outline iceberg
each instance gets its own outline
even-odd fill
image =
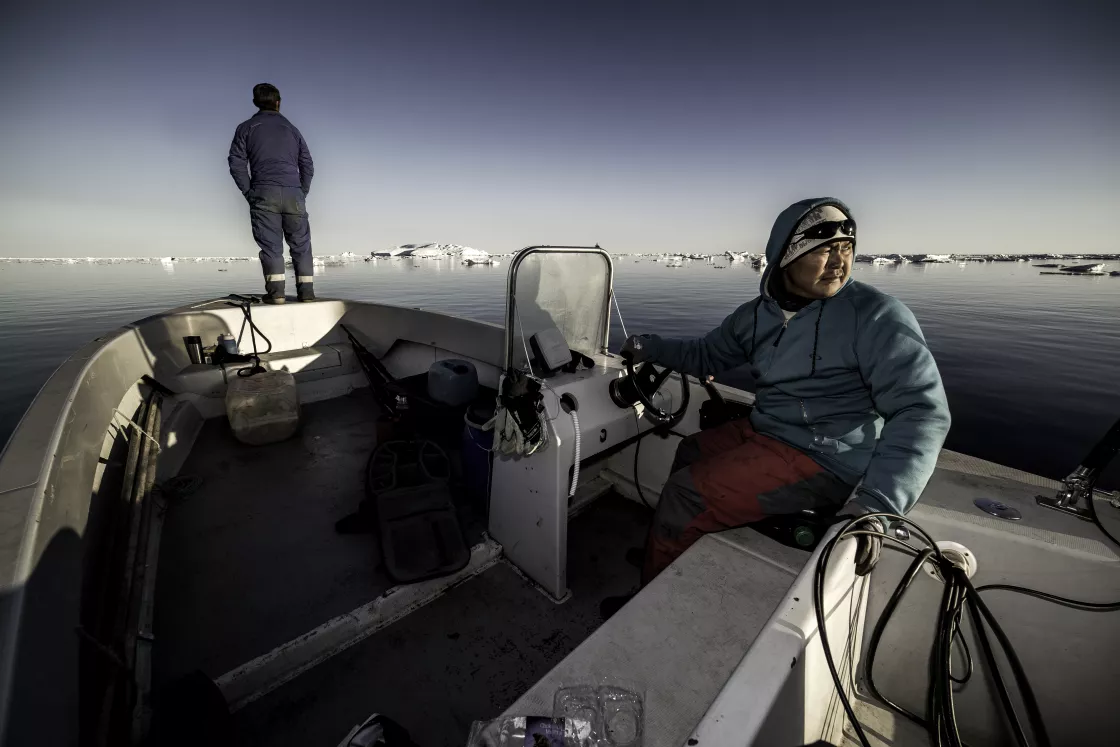
[[[401,255],[416,258],[435,258],[447,256],[448,252],[440,244],[426,244],[415,248]]]
[[[470,247],[464,247],[458,252],[458,256],[462,264],[471,265],[486,265],[495,264],[494,260],[488,252]]]

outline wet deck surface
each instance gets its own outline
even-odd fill
[[[569,582],[573,598],[558,606],[528,584],[507,564],[501,563],[402,620],[340,654],[235,714],[239,744],[267,747],[335,747],[351,727],[375,712],[386,714],[406,727],[420,747],[463,747],[472,720],[497,716],[602,624],[597,605],[604,597],[627,593],[637,587],[638,571],[625,562],[625,550],[644,544],[650,513],[646,508],[609,494],[573,520],[569,530]]]
[[[365,464],[377,441],[376,409],[368,392],[361,390],[345,397],[303,406],[300,433],[283,443],[254,447],[237,443],[224,418],[207,421],[181,474],[200,477],[205,481],[196,493],[171,503],[163,532],[156,599],[154,679],[156,685],[199,668],[212,679],[378,596],[392,584],[380,567],[378,548],[372,535],[338,536],[333,522],[354,510],[364,494]]]

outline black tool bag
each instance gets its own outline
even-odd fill
[[[432,441],[390,441],[377,448],[369,462],[367,478],[367,491],[375,507],[382,554],[388,575],[398,583],[412,583],[457,572],[467,565],[471,553],[464,540],[449,487],[450,463],[444,451]]]

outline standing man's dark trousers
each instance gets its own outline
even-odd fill
[[[285,276],[283,241],[287,241],[296,276],[297,291],[301,299],[313,298],[313,268],[309,221],[305,205],[305,196],[299,187],[256,186],[250,189],[246,196],[249,204],[253,235],[260,248],[260,256],[268,297],[275,300],[284,298]]]

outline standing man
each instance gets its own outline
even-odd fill
[[[253,102],[260,110],[252,117],[238,126],[233,137],[228,159],[231,176],[249,204],[253,236],[259,246],[266,291],[264,303],[281,304],[285,302],[285,273],[282,241],[287,240],[296,276],[299,301],[314,301],[312,256],[309,221],[305,203],[314,172],[313,162],[307,145],[298,129],[279,112],[281,98],[277,87],[262,82],[253,88]]]

